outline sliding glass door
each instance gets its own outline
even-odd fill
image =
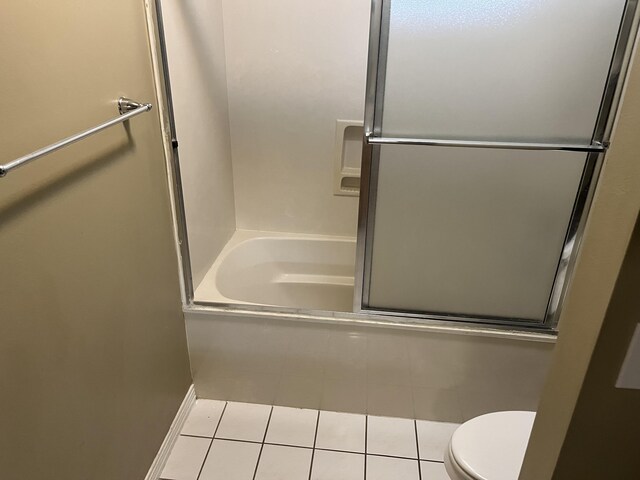
[[[364,157],[359,238],[359,266],[355,301],[357,310],[407,316],[526,325],[553,329],[567,274],[599,161],[606,150],[606,127],[632,25],[636,3],[623,0],[532,0],[476,2],[441,0],[375,0],[373,6]]]

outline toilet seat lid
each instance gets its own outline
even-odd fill
[[[515,411],[491,413],[477,417],[461,425],[453,434],[450,444],[450,452],[457,465],[474,479],[483,480],[517,480],[519,475],[535,417],[535,412]]]

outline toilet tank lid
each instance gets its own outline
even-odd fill
[[[450,451],[456,463],[473,478],[480,480],[517,480],[519,475],[535,417],[535,412],[517,411],[491,413],[477,417],[464,423],[454,432],[450,444]]]

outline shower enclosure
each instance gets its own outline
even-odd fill
[[[212,2],[157,0],[164,81],[169,102],[169,133],[172,137],[178,221],[187,305],[212,311],[287,314],[317,319],[340,319],[398,324],[485,325],[491,329],[554,332],[609,135],[636,26],[637,0],[530,0],[482,2],[395,0],[328,0],[324,2],[228,0]]]
[[[607,128],[636,2],[591,0],[495,1],[490,3],[396,0],[374,2],[365,129],[366,152],[361,200],[356,307],[362,311],[420,317],[479,321],[554,328],[590,194],[609,137]]]

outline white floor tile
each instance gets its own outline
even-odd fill
[[[323,411],[320,413],[316,443],[316,448],[347,451],[351,452],[364,453],[365,439],[365,415],[330,412]]]
[[[227,403],[218,401],[198,400],[191,411],[161,475],[161,480],[364,480],[366,469],[366,480],[450,480],[442,463],[449,439],[459,424],[385,417],[312,410],[232,402]]]
[[[206,438],[202,438],[179,436],[174,446],[160,477],[162,480],[196,480],[204,461],[211,442],[211,440]]]
[[[385,417],[369,416],[367,427],[367,453],[400,457],[413,458],[418,458],[416,437],[414,421],[406,419]]]
[[[216,434],[216,438],[262,442],[263,440],[271,410],[270,406],[264,405],[229,402],[228,403]]]
[[[311,466],[312,450],[304,448],[291,447],[268,445],[264,445],[260,458],[255,480],[308,480]]]
[[[252,480],[258,460],[261,447],[259,444],[235,441],[219,440],[215,439],[213,442],[200,476],[198,480]]]
[[[420,480],[418,461],[414,460],[395,458],[371,456],[367,454],[367,469],[366,480]]]
[[[446,471],[443,463],[436,462],[420,461],[421,475],[421,480],[450,480],[450,478]]]
[[[417,421],[418,443],[420,459],[442,462],[444,459],[444,455],[450,439],[453,433],[459,425],[452,423],[426,421]]]
[[[196,402],[188,416],[181,433],[185,435],[190,435],[207,437],[212,438],[221,416],[224,408],[225,402],[220,401],[199,399]]]
[[[295,446],[313,447],[315,435],[318,412],[317,410],[302,409],[274,406],[266,437],[266,442],[271,443]]]
[[[365,458],[364,454],[347,453],[316,450],[314,454],[312,467],[311,480],[364,480],[364,466]]]

